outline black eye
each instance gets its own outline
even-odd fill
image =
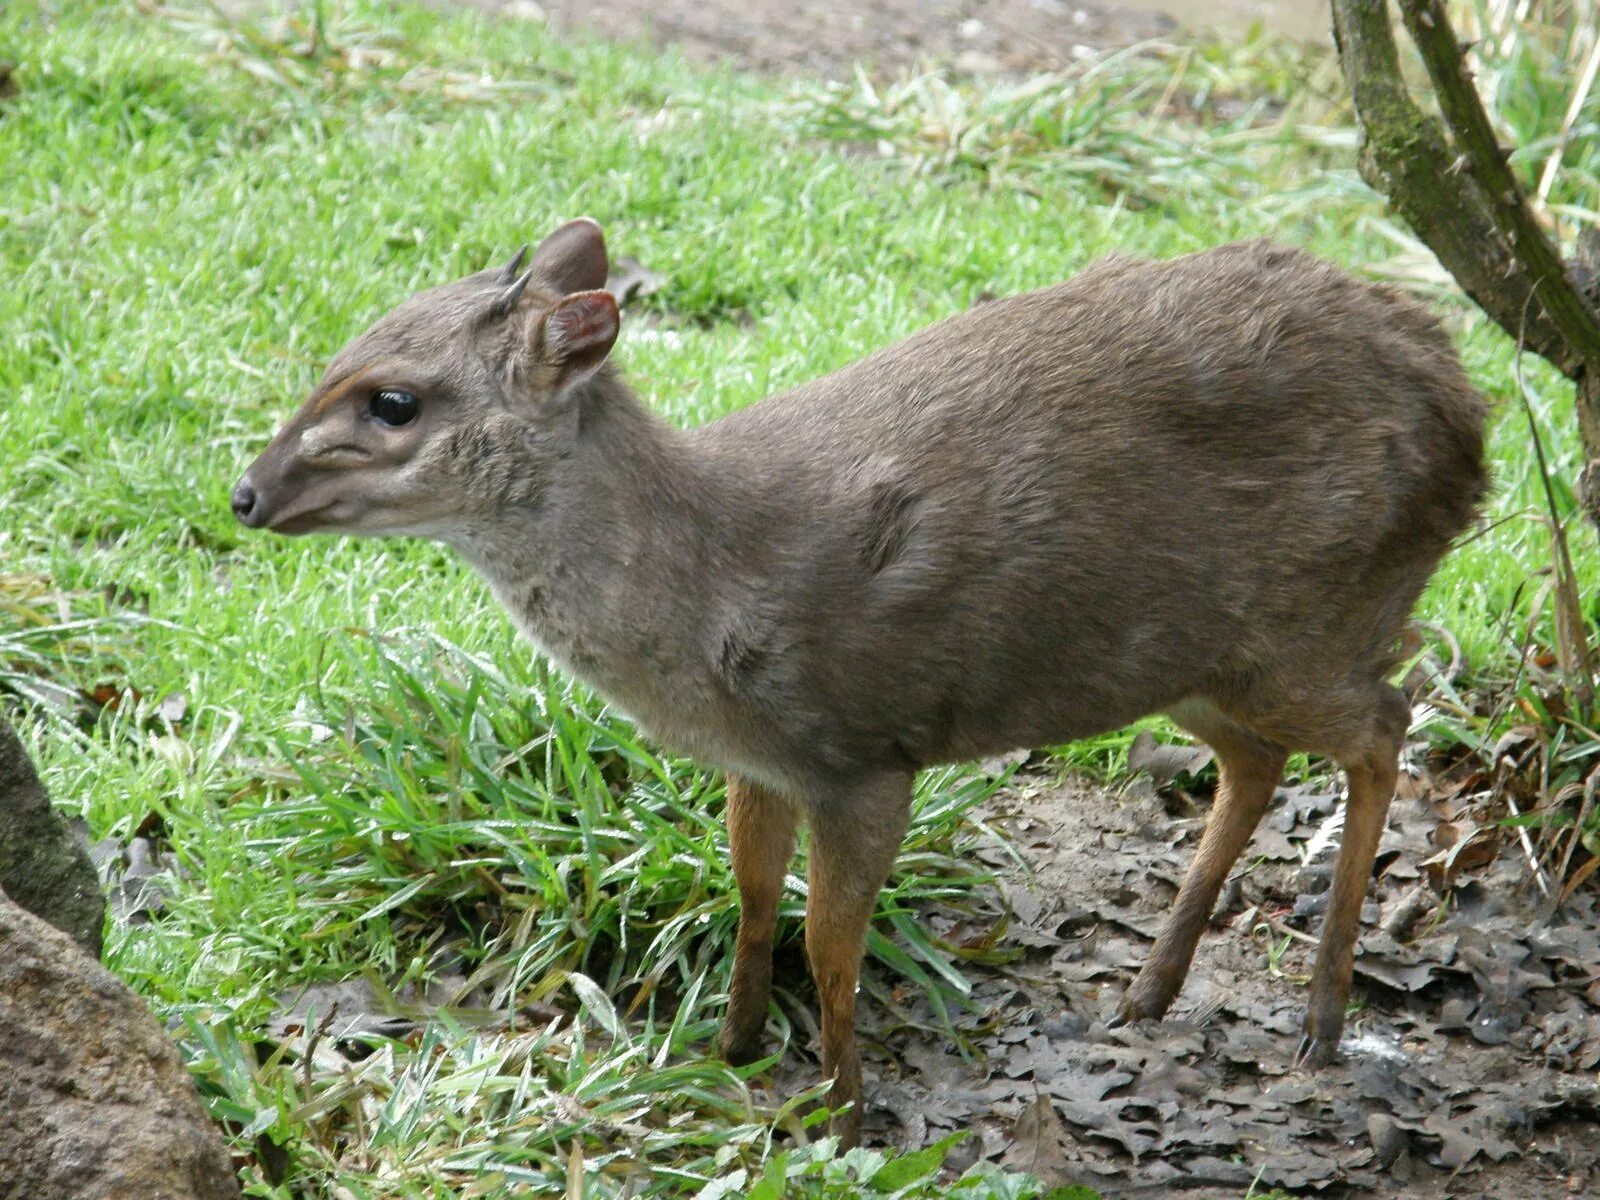
[[[369,403],[369,410],[372,417],[384,424],[397,427],[408,424],[416,417],[419,405],[417,398],[410,393],[400,389],[387,388],[374,392]]]

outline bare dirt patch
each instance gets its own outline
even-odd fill
[[[957,1156],[990,1159],[1056,1182],[1086,1183],[1108,1196],[1242,1197],[1251,1185],[1335,1196],[1479,1197],[1513,1200],[1597,1194],[1600,1174],[1600,917],[1593,893],[1577,896],[1555,914],[1533,893],[1515,844],[1441,898],[1417,866],[1437,849],[1429,839],[1441,816],[1425,798],[1397,799],[1379,859],[1381,873],[1364,916],[1355,994],[1363,1006],[1348,1024],[1341,1061],[1319,1072],[1292,1070],[1305,987],[1335,840],[1323,831],[1339,800],[1327,786],[1284,787],[1237,871],[1173,1012],[1165,1022],[1109,1032],[1104,1022],[1150,948],[1204,823],[1204,804],[1162,796],[1142,780],[1118,795],[1085,786],[1025,778],[995,802],[988,818],[1011,832],[1026,869],[995,848],[1001,898],[928,918],[952,946],[1018,952],[1004,965],[964,964],[976,1010],[956,1016],[966,1053],[942,1030],[925,998],[869,975],[861,1026],[868,1065],[867,1142],[917,1148],[960,1128],[972,1131]],[[790,1061],[773,1082],[779,1090],[801,1086],[816,1065]]]
[[[471,0],[485,9],[547,21],[555,33],[581,32],[623,41],[677,46],[693,61],[775,73],[847,78],[858,63],[883,74],[935,63],[973,71],[1021,74],[1058,69],[1092,48],[1116,47],[1172,33],[1177,22],[1150,7],[1131,7],[1099,0],[884,0],[869,5],[850,0],[817,0],[800,5],[787,0],[653,0],[597,5],[578,0]]]
[[[1060,68],[1086,53],[1177,35],[1182,27],[1213,27],[1241,31],[1255,24],[1296,39],[1329,41],[1328,0],[1062,0],[879,0],[871,5],[847,0],[629,0],[598,6],[583,0],[465,0],[487,10],[548,23],[557,34],[574,31],[625,41],[678,46],[691,60],[774,73],[848,77],[858,63],[878,75],[938,65],[981,74],[1023,75]]]

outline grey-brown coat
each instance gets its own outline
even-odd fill
[[[1415,303],[1287,248],[1252,242],[1158,263],[1111,259],[1056,287],[979,306],[835,373],[694,430],[676,430],[645,411],[605,359],[619,329],[599,227],[577,220],[544,241],[527,271],[487,271],[414,297],[343,349],[314,394],[241,480],[233,501],[242,521],[279,530],[422,534],[452,543],[481,573],[528,637],[665,742],[727,769],[731,849],[743,905],[723,1050],[737,1061],[759,1054],[778,896],[799,820],[812,824],[806,941],[822,1007],[823,1067],[838,1105],[861,1099],[853,1002],[867,922],[905,830],[913,772],[930,764],[1077,738],[1162,710],[1215,747],[1222,777],[1214,812],[1165,932],[1119,1006],[1119,1019],[1160,1016],[1176,994],[1223,880],[1268,802],[1291,749],[1335,758],[1351,780],[1344,840],[1311,990],[1303,1051],[1320,1060],[1334,1051],[1343,1023],[1360,908],[1392,791],[1409,707],[1387,680],[1399,631],[1428,576],[1483,494],[1482,404],[1437,324]],[[860,1131],[855,1108],[837,1126],[849,1140]]]

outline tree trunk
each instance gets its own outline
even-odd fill
[[[1600,526],[1600,305],[1591,293],[1586,264],[1565,264],[1535,219],[1493,133],[1442,0],[1399,0],[1399,8],[1432,80],[1446,125],[1419,110],[1403,83],[1386,0],[1332,0],[1335,39],[1361,127],[1360,169],[1369,184],[1384,194],[1466,291],[1518,344],[1539,353],[1573,381],[1586,463],[1578,491],[1590,519]]]
[[[1578,493],[1582,506],[1592,522],[1600,527],[1600,455],[1593,449],[1600,441],[1600,370],[1585,373],[1577,382],[1576,405],[1583,431],[1587,462],[1580,475]]]

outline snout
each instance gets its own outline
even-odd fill
[[[258,528],[266,524],[265,507],[256,488],[247,473],[237,484],[231,493],[231,508],[236,518],[247,527]]]
[[[259,459],[239,481],[231,493],[230,504],[236,519],[247,527],[268,529],[275,533],[294,535],[337,528],[336,512],[341,506],[323,494],[326,490],[302,481],[294,488],[285,487],[274,471],[266,469],[269,480],[262,481],[263,464]]]

